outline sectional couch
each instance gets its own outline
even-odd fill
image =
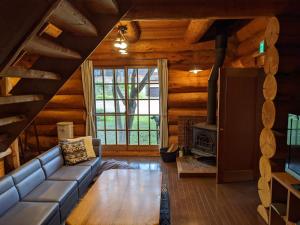
[[[53,148],[41,155],[18,168],[7,175],[0,180],[0,225],[58,225],[63,224],[67,217],[78,201],[84,194],[95,177],[101,162],[101,143],[99,139],[93,139],[93,147],[97,157],[88,161],[71,166],[64,166],[63,156],[59,145]]]

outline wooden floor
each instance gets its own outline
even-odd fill
[[[161,170],[163,173],[163,183],[167,183],[170,197],[171,213],[171,225],[265,225],[264,221],[257,215],[256,208],[259,200],[256,189],[256,183],[253,182],[216,185],[214,178],[178,178],[177,173],[176,163],[164,163],[157,157],[114,157],[114,159],[128,162],[133,168],[148,170]]]

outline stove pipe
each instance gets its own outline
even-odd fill
[[[208,112],[207,119],[207,123],[210,124],[214,125],[216,124],[216,120],[217,98],[217,83],[219,74],[219,70],[222,66],[223,65],[226,53],[227,43],[227,35],[225,31],[222,31],[217,33],[215,40],[215,52],[216,50],[215,62],[212,68],[208,82],[208,95],[207,114]]]

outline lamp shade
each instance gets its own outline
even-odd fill
[[[58,140],[60,141],[68,139],[70,139],[74,138],[73,129],[73,122],[61,122],[57,123],[57,128]]]

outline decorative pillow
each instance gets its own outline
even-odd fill
[[[61,142],[60,144],[62,151],[64,159],[66,165],[72,165],[85,161],[89,160],[88,159],[87,153],[85,147],[83,139],[78,141],[68,142]]]
[[[92,140],[92,136],[87,136],[83,137],[80,137],[72,139],[67,139],[67,141],[72,142],[82,140],[84,141],[84,143],[88,157],[91,158],[96,157],[95,152],[93,148]]]

